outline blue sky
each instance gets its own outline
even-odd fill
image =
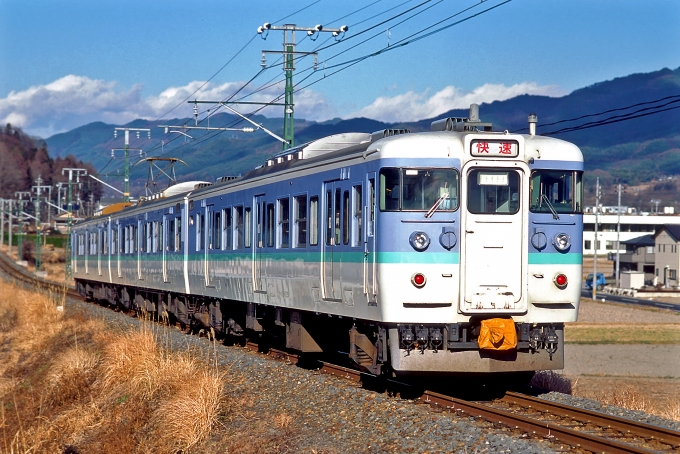
[[[281,50],[284,33],[272,30],[265,41],[255,31],[264,22],[302,26],[351,27],[342,41],[318,53],[319,67],[304,83],[318,81],[295,95],[296,117],[320,121],[338,117],[365,116],[385,121],[412,120],[433,117],[450,109],[530,93],[560,96],[580,87],[630,74],[680,66],[680,1],[674,0],[511,0],[465,1],[461,0],[271,1],[198,0],[193,2],[128,0],[1,0],[0,5],[0,124],[10,122],[42,138],[94,121],[122,124],[137,118],[169,119],[191,115],[191,106],[180,102],[215,75],[192,99],[213,100],[227,98],[259,72],[263,50]],[[240,93],[247,94],[269,82],[283,81],[283,73],[273,54],[266,61],[271,65]],[[416,32],[431,31],[496,6],[500,6],[428,37],[398,48],[393,45]],[[308,52],[335,42],[329,33],[322,33],[315,42],[298,32],[296,50]],[[250,96],[248,100],[269,101],[283,92],[283,82]],[[386,48],[389,43],[391,50],[365,60],[334,74],[333,66]],[[311,74],[311,59],[299,60],[294,78],[296,83]],[[469,11],[435,26],[434,24],[469,7]],[[269,116],[281,116],[281,107],[263,112]]]

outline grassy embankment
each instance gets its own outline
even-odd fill
[[[234,389],[235,382],[243,383],[245,378],[227,371],[216,366],[214,359],[196,351],[173,352],[163,346],[168,344],[167,331],[149,323],[142,323],[140,328],[117,328],[64,307],[64,295],[29,292],[0,281],[0,452],[186,452],[222,449],[241,452],[266,452],[279,446],[288,435],[287,428],[292,419],[284,413],[270,416],[271,420],[249,424],[247,434],[241,425],[229,426],[245,418],[242,409],[247,407],[248,396],[243,396],[243,391]]]

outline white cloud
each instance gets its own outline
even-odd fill
[[[469,92],[462,91],[453,86],[448,86],[428,98],[428,91],[421,93],[409,92],[390,97],[379,97],[371,104],[359,110],[346,115],[345,118],[365,117],[386,122],[413,121],[434,117],[452,109],[468,108],[470,104],[475,103],[479,104],[505,100],[520,95],[527,94],[553,96],[562,96],[567,93],[556,86],[540,86],[533,82],[525,82],[507,87],[502,84],[485,84]]]
[[[169,87],[156,95],[143,97],[141,83],[128,89],[121,89],[115,81],[94,80],[85,76],[69,75],[45,85],[35,86],[19,92],[11,91],[8,96],[0,100],[0,125],[10,123],[23,129],[31,134],[46,138],[56,133],[67,131],[94,121],[102,121],[113,124],[124,124],[136,119],[183,118],[192,116],[192,106],[183,101],[188,97],[206,100],[220,100],[228,98],[242,86],[243,82],[231,82],[216,84],[193,81],[183,86]],[[430,96],[427,91],[421,93],[409,92],[389,97],[379,97],[371,104],[344,117],[349,118],[361,116],[388,122],[420,120],[433,117],[454,108],[467,108],[469,104],[503,100],[525,93],[558,96],[565,94],[556,86],[541,86],[529,82],[510,86],[486,84],[468,93],[450,85]],[[308,89],[295,94],[295,117],[320,121],[338,116],[338,112],[321,93]],[[282,82],[248,97],[247,101],[268,102],[281,94],[284,88]],[[259,113],[272,117],[282,116],[280,105],[264,109]],[[241,106],[240,111],[247,112],[254,110],[254,106]],[[199,106],[200,112],[209,107]],[[240,91],[239,96],[246,94]]]
[[[124,124],[136,119],[179,118],[193,115],[192,106],[183,101],[205,83],[196,80],[183,86],[167,88],[157,95],[142,97],[142,85],[136,85],[127,90],[119,88],[116,82],[91,79],[85,76],[69,75],[45,85],[35,86],[19,92],[12,91],[6,98],[0,100],[0,125],[10,123],[23,129],[31,134],[46,138],[56,133],[67,131],[94,121],[102,121],[113,124]],[[331,118],[332,110],[324,96],[310,89],[296,95],[296,117],[301,118]],[[193,97],[204,100],[223,100],[230,96],[242,86],[243,82],[229,82],[221,84],[206,84]],[[283,84],[278,84],[249,97],[247,101],[268,102],[283,92]],[[281,107],[270,107],[260,112],[269,116],[281,116]],[[248,112],[256,108],[252,106],[236,110]],[[200,106],[202,112],[208,106]]]

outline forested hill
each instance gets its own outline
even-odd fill
[[[90,164],[86,164],[71,155],[54,159],[49,156],[45,141],[28,136],[20,129],[7,124],[4,128],[0,128],[0,198],[17,199],[15,192],[20,191],[31,191],[31,187],[35,185],[38,178],[42,179],[41,185],[51,185],[60,182],[68,181],[68,175],[61,176],[62,168],[84,168],[89,172],[95,172],[94,167]],[[91,179],[83,179],[83,186],[80,197],[88,197],[92,192],[97,200],[101,193],[100,184]],[[24,200],[29,199],[25,195]]]
[[[667,175],[680,175],[680,100],[680,68],[626,76],[584,87],[560,98],[525,95],[480,106],[481,120],[493,122],[495,130],[517,131],[527,127],[526,119],[529,113],[535,112],[539,119],[538,132],[576,143],[584,151],[587,182],[599,176],[604,184],[617,183],[634,184]],[[219,176],[238,174],[253,168],[281,149],[281,145],[260,131],[254,134],[230,133],[212,135],[210,139],[202,138],[194,131],[195,140],[188,140],[178,134],[173,142],[164,146],[165,155],[180,158],[190,166],[177,169],[182,180],[201,179],[212,181]],[[118,158],[111,162],[111,148],[123,146],[122,138],[112,139],[114,126],[98,122],[47,138],[51,156],[65,156],[69,153],[80,159],[92,162],[96,168],[118,176],[122,181],[122,163]],[[451,111],[433,118],[415,122],[387,123],[364,118],[340,119],[319,123],[296,119],[296,144],[343,132],[371,132],[385,128],[405,127],[414,131],[429,130],[431,121],[449,116],[468,117],[468,110],[462,109]],[[155,121],[136,120],[125,126],[152,129],[152,140],[141,139],[130,146],[151,150],[149,157],[161,152],[160,138],[165,137]],[[225,113],[211,116],[211,126],[234,125],[239,120]],[[133,187],[141,188],[146,180],[147,169],[137,165],[133,170]],[[282,120],[254,116],[256,120],[281,135]],[[190,119],[163,120],[163,124],[192,124]]]

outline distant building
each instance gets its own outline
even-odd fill
[[[654,236],[655,242],[655,275],[659,284],[663,284],[664,288],[677,288],[680,284],[678,277],[678,270],[680,270],[680,225],[665,225],[657,231]]]
[[[624,242],[645,235],[653,235],[660,229],[666,225],[675,224],[680,224],[680,216],[674,215],[653,215],[647,214],[641,215],[623,214],[619,215],[615,214],[598,214],[598,238],[597,253],[602,256],[611,253],[616,253],[617,233],[617,223],[620,217],[619,253],[626,253]],[[589,214],[584,214],[583,251],[584,256],[594,255],[595,251],[594,231],[595,223],[595,214]]]
[[[655,276],[655,240],[653,234],[646,234],[620,243],[625,248],[625,252],[619,254],[619,268],[621,273],[629,271],[633,271],[644,272],[644,282],[651,284]],[[615,261],[615,253],[609,253],[609,259]]]

